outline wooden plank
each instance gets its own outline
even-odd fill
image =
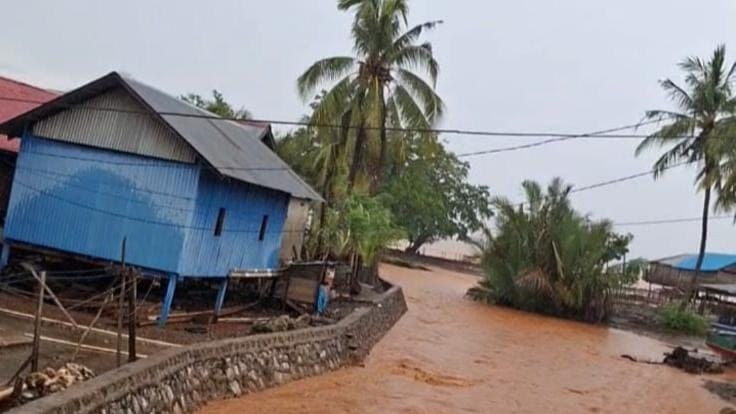
[[[97,346],[89,345],[81,345],[81,348],[86,350],[93,351],[102,352],[112,354],[117,354],[118,351],[115,349],[106,348]],[[40,339],[44,341],[58,344],[71,346],[76,347],[77,345],[76,343],[61,339],[50,337],[45,336],[41,336]],[[149,356],[145,354],[138,354],[138,357],[142,358],[146,358]],[[127,355],[129,354],[125,351],[121,351],[122,354]],[[26,336],[33,336],[29,333],[25,333]]]
[[[141,337],[136,337],[137,341],[163,347],[181,347],[184,345]],[[19,318],[33,320],[35,316],[4,308],[0,308],[0,313],[2,313]],[[42,317],[41,319],[44,323],[48,323],[65,327],[73,327],[70,323],[46,317]],[[109,336],[117,336],[116,332],[111,331],[98,328],[91,328],[92,332]],[[123,336],[127,338],[127,334]],[[81,327],[76,329],[81,330]]]
[[[292,277],[290,281],[289,287],[286,295],[288,300],[310,304],[314,304],[316,301],[316,295],[319,285],[319,281]]]

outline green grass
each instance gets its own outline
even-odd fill
[[[706,318],[686,308],[682,308],[681,304],[677,303],[670,303],[663,306],[659,311],[660,324],[670,330],[690,335],[699,336],[703,336],[707,333],[709,325]]]

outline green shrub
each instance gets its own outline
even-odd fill
[[[707,333],[709,325],[707,319],[689,309],[683,307],[678,303],[670,303],[665,305],[660,309],[659,314],[660,322],[665,328],[690,335],[704,336]]]
[[[610,316],[609,292],[632,279],[606,269],[605,263],[621,258],[627,251],[631,236],[616,234],[610,221],[595,221],[572,208],[568,195],[573,188],[556,177],[545,190],[536,182],[526,181],[522,184],[527,200],[521,205],[504,198],[495,198],[493,202],[496,226],[483,251],[481,264],[485,274],[476,287],[467,292],[471,299],[524,310],[573,318],[593,322],[602,322]]]

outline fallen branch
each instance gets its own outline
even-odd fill
[[[656,365],[661,365],[664,363],[659,361],[645,360],[639,359],[633,356],[626,354],[622,354],[621,357],[625,359],[629,360],[633,362],[640,363]]]

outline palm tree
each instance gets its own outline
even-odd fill
[[[338,9],[354,11],[355,16],[352,28],[355,56],[338,56],[319,60],[309,67],[297,80],[298,90],[303,99],[308,100],[320,86],[332,85],[322,97],[311,118],[312,125],[337,124],[349,127],[352,136],[344,141],[352,154],[348,179],[350,187],[356,182],[359,170],[367,171],[371,192],[375,193],[381,180],[386,161],[388,146],[388,128],[430,129],[441,117],[444,105],[435,90],[439,67],[429,42],[417,44],[420,36],[441,22],[435,20],[407,28],[408,0],[338,0]],[[429,82],[414,71],[418,70],[429,76]],[[378,143],[374,138],[378,129]]]
[[[573,187],[556,178],[551,181],[546,190],[539,184],[533,181],[526,181],[522,184],[526,200],[522,205],[514,203],[504,197],[497,197],[493,201],[496,213],[495,236],[490,236],[483,250],[481,263],[486,275],[468,293],[473,299],[534,311],[574,317],[593,322],[601,321],[608,316],[608,295],[611,289],[621,286],[624,279],[605,270],[608,261],[619,259],[630,240],[629,236],[619,235],[613,232],[611,222],[606,220],[595,221],[573,209],[568,196]],[[611,242],[621,240],[622,246],[616,246]]]
[[[677,111],[653,110],[646,113],[646,118],[667,121],[667,124],[643,140],[636,150],[637,156],[650,147],[669,147],[655,163],[653,169],[655,179],[660,177],[667,169],[683,163],[696,165],[698,169],[696,181],[697,187],[704,192],[700,245],[694,273],[688,288],[688,297],[692,296],[703,261],[706,249],[707,233],[712,189],[719,189],[719,184],[723,182],[721,163],[724,157],[724,149],[730,144],[729,131],[736,112],[736,100],[732,92],[736,64],[727,67],[725,60],[725,46],[721,45],[715,49],[711,58],[707,62],[697,57],[689,57],[679,64],[680,68],[686,72],[684,88],[668,78],[659,83],[678,107]]]

